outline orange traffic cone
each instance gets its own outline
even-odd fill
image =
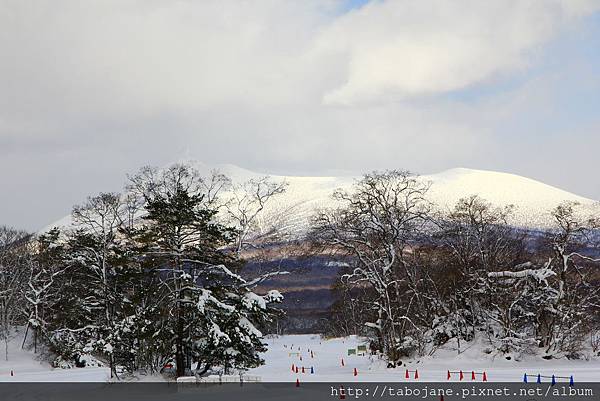
[[[419,379],[419,376],[417,368],[415,371],[415,376],[414,377],[415,379]]]
[[[356,376],[358,375],[357,368],[354,368],[353,375]]]

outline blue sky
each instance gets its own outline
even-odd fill
[[[48,0],[37,3],[10,1],[0,3],[0,50],[4,56],[0,68],[0,162],[5,196],[0,197],[0,223],[35,229],[69,213],[72,205],[97,192],[120,190],[126,175],[147,164],[162,165],[189,156],[209,164],[230,163],[266,173],[298,175],[358,174],[375,169],[402,168],[426,175],[455,167],[487,169],[521,174],[590,198],[600,199],[598,150],[600,146],[600,2],[593,0],[497,0],[479,1],[405,0],[401,1],[327,0],[255,2],[216,1],[189,2],[116,0],[81,2]]]

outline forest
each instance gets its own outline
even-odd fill
[[[175,376],[204,375],[216,370],[239,373],[263,364],[264,335],[278,332],[287,318],[280,305],[286,296],[284,288],[269,288],[269,281],[287,274],[276,262],[288,256],[283,250],[293,248],[304,257],[320,257],[341,268],[330,293],[334,300],[321,333],[328,336],[359,335],[369,339],[371,352],[385,359],[392,368],[404,359],[421,355],[435,355],[436,349],[455,340],[458,352],[476,339],[484,342],[483,352],[517,360],[525,354],[538,354],[545,358],[584,358],[584,350],[600,351],[599,216],[589,215],[574,202],[564,202],[551,211],[554,227],[543,230],[529,230],[510,224],[514,205],[495,206],[476,195],[465,197],[446,211],[428,200],[430,185],[408,172],[392,170],[365,174],[348,189],[332,193],[332,206],[315,211],[305,232],[292,236],[283,216],[294,217],[291,211],[274,216],[264,212],[288,187],[267,177],[236,183],[217,171],[203,177],[192,165],[176,164],[164,169],[145,167],[129,177],[123,193],[101,193],[72,208],[70,228],[58,227],[34,235],[5,225],[0,230],[0,339],[6,344],[5,356],[8,361],[8,344],[20,326],[25,332],[22,345],[33,347],[34,352],[47,353],[56,368],[106,364],[114,376],[139,372],[162,373],[166,366],[175,366]],[[270,269],[244,269],[261,258]]]

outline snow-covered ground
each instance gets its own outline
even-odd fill
[[[341,339],[322,339],[316,335],[290,335],[267,339],[269,349],[265,356],[266,364],[248,373],[262,376],[262,381],[294,381],[298,379],[302,382],[397,382],[414,381],[415,370],[418,370],[418,381],[447,382],[448,370],[455,372],[463,371],[465,381],[471,381],[472,371],[476,371],[476,380],[481,382],[484,371],[489,382],[522,382],[524,373],[534,375],[568,377],[573,376],[575,381],[584,382],[600,382],[600,363],[598,359],[587,361],[583,360],[571,361],[565,359],[548,361],[534,356],[522,362],[511,361],[498,357],[494,358],[481,353],[482,347],[475,345],[460,354],[450,348],[440,349],[432,356],[416,359],[394,369],[388,369],[383,361],[369,356],[347,356],[347,350],[363,343],[359,338],[353,337]],[[459,373],[451,373],[451,381],[459,381]],[[299,374],[292,373],[292,364],[299,367]],[[405,379],[406,369],[409,369],[409,379]],[[557,381],[568,381],[568,379],[557,379]],[[312,366],[314,374],[309,373]],[[355,367],[358,373],[354,377]],[[305,374],[300,370],[305,367]],[[536,378],[528,378],[533,382]],[[549,382],[550,378],[542,381]]]
[[[532,357],[520,362],[506,360],[499,357],[494,358],[481,353],[481,346],[474,345],[458,355],[451,347],[440,349],[434,355],[414,360],[394,369],[388,369],[383,361],[371,356],[347,356],[347,350],[364,343],[357,337],[330,339],[323,339],[318,335],[288,335],[266,339],[269,349],[264,356],[266,364],[247,373],[260,376],[264,382],[309,382],[414,382],[415,371],[418,371],[418,381],[447,382],[447,370],[454,372],[463,371],[465,381],[471,382],[471,372],[475,370],[477,382],[482,380],[482,373],[486,372],[487,380],[491,382],[522,382],[523,374],[564,377],[568,378],[572,375],[577,382],[600,382],[600,359],[570,361],[565,359],[548,361],[537,357]],[[31,352],[20,348],[20,338],[10,343],[9,360],[0,359],[0,381],[39,382],[104,382],[109,380],[109,370],[105,368],[89,368],[55,369]],[[451,381],[459,381],[459,373],[451,373]],[[292,365],[298,366],[298,373],[292,372]],[[405,379],[406,369],[409,369],[409,379]],[[557,381],[569,381],[560,377]],[[535,376],[528,379],[535,382]],[[545,377],[544,382],[551,381]],[[353,376],[356,368],[357,375]]]
[[[27,382],[104,382],[108,380],[110,376],[109,369],[93,367],[88,368],[58,369],[52,368],[50,364],[40,355],[28,350],[21,349],[22,336],[18,335],[13,340],[9,342],[8,361],[6,360],[4,350],[4,342],[0,348],[0,382],[10,381]]]

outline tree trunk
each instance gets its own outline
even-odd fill
[[[176,350],[176,371],[177,377],[185,376],[185,365],[186,363],[183,344],[184,325],[180,302],[177,299],[177,317],[176,338],[175,342]]]

